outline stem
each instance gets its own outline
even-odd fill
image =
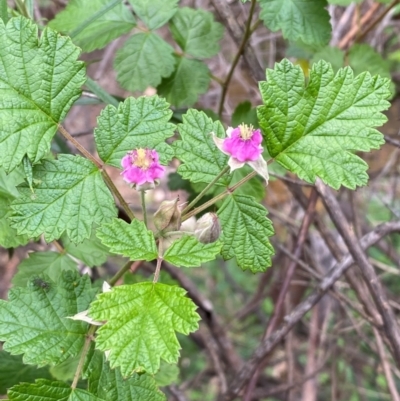
[[[182,217],[182,222],[186,220],[200,212],[204,210],[218,201],[222,199],[227,195],[233,192],[239,187],[252,178],[257,175],[257,171],[253,171],[234,185],[230,187],[207,202],[183,216]]]
[[[122,267],[109,281],[110,286],[114,286],[118,281],[130,268],[133,262],[131,261],[129,261],[122,266]],[[137,263],[136,261],[135,263]]]
[[[96,330],[97,330],[97,326],[91,325],[86,336],[85,342],[82,351],[76,371],[71,386],[72,390],[76,388],[83,369],[85,360],[90,347],[90,344],[93,338],[93,336]]]
[[[183,215],[189,211],[194,205],[198,203],[198,202],[207,192],[219,179],[229,171],[230,167],[226,166],[211,182],[207,185],[193,201],[182,210],[182,215]]]
[[[256,0],[252,0],[251,6],[248,19],[246,23],[245,32],[237,53],[234,59],[230,70],[227,76],[223,85],[222,93],[218,111],[218,115],[221,117],[228,88],[232,77],[236,67],[238,63],[252,32],[251,27],[251,22],[256,4]]]
[[[143,220],[146,227],[146,229],[148,225],[147,222],[147,214],[145,198],[145,193],[147,193],[143,190],[140,191],[141,195],[141,204],[143,216]]]
[[[158,281],[161,268],[161,266],[163,259],[162,253],[163,241],[162,236],[159,240],[158,251],[158,255],[156,268],[153,281],[153,284],[157,283],[157,281]]]
[[[106,104],[110,104],[117,108],[120,102],[101,87],[99,86],[97,82],[88,77],[86,81],[85,86],[89,89],[100,99]]]

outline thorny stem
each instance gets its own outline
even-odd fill
[[[198,203],[198,202],[207,192],[215,183],[219,181],[219,179],[229,171],[230,167],[226,166],[211,182],[207,185],[193,201],[182,210],[182,215],[183,215],[189,211],[194,205]]]
[[[59,132],[70,142],[89,160],[98,167],[101,172],[103,177],[111,191],[118,200],[121,206],[132,221],[135,217],[129,206],[124,199],[121,194],[116,187],[106,171],[104,169],[104,164],[87,151],[63,126],[59,123],[58,128]]]
[[[158,251],[158,255],[155,273],[154,275],[153,284],[157,283],[157,281],[158,281],[161,268],[161,266],[163,259],[162,251],[163,245],[163,240],[162,236],[159,240]]]
[[[143,220],[146,227],[146,229],[148,225],[147,222],[147,213],[146,206],[145,195],[145,191],[143,190],[140,191],[141,197],[141,204],[143,216]]]
[[[207,202],[183,216],[182,217],[182,222],[186,220],[200,212],[204,210],[218,201],[222,199],[227,195],[233,192],[239,187],[252,178],[257,175],[257,171],[253,171],[235,184],[231,187],[230,187]]]
[[[251,24],[252,19],[256,3],[256,0],[252,0],[251,6],[248,18],[246,24],[244,35],[241,43],[234,59],[232,65],[224,82],[222,86],[222,92],[219,107],[218,113],[219,117],[221,117],[228,88],[232,77],[238,63],[248,41],[252,33]]]

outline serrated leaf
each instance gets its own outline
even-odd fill
[[[51,381],[43,379],[38,379],[35,384],[22,383],[11,388],[8,392],[9,401],[25,401],[29,400],[34,401],[103,401],[103,400],[84,390],[78,389],[72,389],[68,384],[61,382]]]
[[[98,118],[98,126],[95,130],[95,140],[99,155],[105,163],[121,168],[121,159],[125,156],[128,151],[139,147],[156,149],[159,153],[161,162],[166,163],[171,155],[169,147],[164,141],[174,134],[175,125],[168,122],[173,114],[167,102],[163,99],[157,96],[148,97],[129,98],[119,105],[118,109],[111,105],[108,106],[103,110]]]
[[[88,160],[78,156],[60,154],[57,160],[43,160],[41,164],[34,167],[33,174],[36,182],[33,195],[26,184],[20,187],[20,196],[12,202],[13,213],[12,217],[13,227],[17,229],[19,234],[26,234],[32,237],[44,234],[47,243],[60,237],[65,232],[73,242],[80,242],[89,237],[94,223],[99,224],[116,216],[116,210],[113,198],[102,178],[99,169]]]
[[[174,72],[175,58],[173,57],[174,49],[156,34],[151,32],[138,33],[129,38],[118,51],[114,62],[114,66],[117,73],[117,79],[121,86],[126,89],[132,91],[143,91],[149,86],[155,87],[161,83],[162,78],[170,76]]]
[[[221,253],[225,260],[235,257],[238,264],[243,270],[249,270],[254,273],[265,271],[271,264],[271,258],[275,251],[269,241],[269,237],[274,234],[272,223],[266,216],[267,210],[250,196],[238,195],[234,193],[226,198],[218,212],[223,231],[223,245]]]
[[[208,67],[201,61],[175,56],[176,61],[175,70],[171,76],[163,79],[157,89],[159,95],[165,97],[167,101],[177,107],[188,106],[192,106],[198,99],[199,95],[206,93],[210,83],[210,73]]]
[[[104,47],[113,40],[128,32],[136,25],[136,21],[126,6],[122,3],[116,5],[95,20],[87,24],[85,28],[73,38],[74,43],[86,52],[90,52],[96,49],[100,49]],[[71,0],[63,11],[57,13],[55,19],[51,20],[48,25],[52,28],[58,31],[69,34],[108,4],[111,0],[91,0],[89,8],[86,0]]]
[[[63,120],[71,106],[81,93],[80,87],[85,81],[85,68],[83,62],[77,61],[79,50],[69,38],[62,37],[50,28],[45,28],[38,41],[38,27],[33,21],[20,17],[9,20],[7,27],[0,19],[0,35],[2,42],[0,49],[0,124],[2,128],[0,132],[0,163],[6,171],[10,171],[20,164],[26,153],[33,163],[37,163],[49,151],[51,140],[56,132],[58,124]]]
[[[219,42],[223,36],[224,30],[223,25],[214,21],[214,14],[204,10],[182,7],[176,13],[170,24],[171,33],[176,41],[185,53],[197,58],[209,58],[217,54],[219,50]]]
[[[157,258],[157,248],[152,231],[148,230],[142,221],[135,219],[129,224],[120,219],[113,219],[112,223],[101,225],[97,231],[97,235],[101,240],[103,244],[109,247],[111,252],[129,257],[132,260],[143,260],[150,261]]]
[[[168,248],[163,257],[164,260],[178,267],[196,267],[202,264],[215,259],[216,255],[219,254],[222,245],[220,241],[216,241],[212,243],[204,244],[198,241],[194,236],[184,235],[183,237],[173,242],[171,246]]]
[[[156,381],[153,377],[147,374],[134,374],[126,379],[123,378],[119,368],[114,369],[110,369],[109,364],[106,360],[104,354],[98,351],[94,351],[85,369],[85,375],[88,379],[88,390],[93,394],[105,401],[118,401],[122,400],[127,401],[163,401],[167,399],[162,392],[158,390]]]
[[[178,128],[181,138],[173,143],[176,157],[183,162],[178,169],[183,178],[188,179],[192,182],[211,182],[223,169],[227,165],[228,157],[219,150],[214,144],[211,133],[214,132],[217,137],[221,138],[225,138],[226,134],[224,129],[220,122],[214,122],[203,113],[191,108],[183,117],[183,124],[179,124]],[[227,174],[221,178],[217,184],[222,185],[229,185],[229,178]]]
[[[159,28],[169,21],[173,17],[177,10],[177,4],[179,0],[154,0],[150,1],[146,0],[129,0],[135,13],[147,26],[150,30],[154,30]]]
[[[323,61],[314,64],[310,73],[309,81],[306,87],[303,71],[299,66],[295,66],[286,59],[275,65],[275,70],[267,70],[267,82],[260,82],[261,93],[265,106],[258,107],[258,116],[269,154],[285,168],[297,174],[306,181],[313,183],[318,176],[327,184],[337,189],[342,185],[352,189],[359,185],[366,185],[368,178],[366,171],[368,165],[353,152],[358,151],[367,151],[379,147],[384,143],[382,134],[372,127],[384,124],[386,118],[381,112],[389,107],[390,81],[378,76],[373,77],[368,73],[363,73],[354,78],[352,70],[348,67],[334,74],[330,65]]]
[[[318,47],[326,45],[329,41],[331,33],[331,29],[329,13],[326,9],[327,4],[327,0],[260,0],[261,11],[260,17],[264,22],[267,27],[273,31],[281,30],[284,38],[295,41],[302,41],[306,44]]]
[[[25,365],[22,360],[21,356],[12,355],[3,350],[0,350],[0,394],[6,394],[8,388],[9,388],[20,382],[33,382],[39,378],[50,379],[52,378],[50,373],[48,367],[40,368],[30,365]]]
[[[123,377],[131,375],[135,371],[144,370],[151,374],[156,373],[160,366],[160,358],[169,363],[177,363],[180,347],[175,331],[186,335],[198,329],[199,315],[195,312],[196,306],[190,299],[185,296],[186,291],[181,288],[158,283],[156,284],[147,282],[131,285],[123,285],[115,288],[110,292],[100,294],[97,300],[92,303],[88,314],[96,320],[107,320],[106,324],[99,329],[96,341],[96,347],[101,350],[110,350],[108,359],[112,368],[120,367]]]
[[[57,284],[53,282],[46,276],[33,278],[29,283],[28,287],[13,287],[9,293],[9,301],[0,300],[0,341],[5,341],[4,349],[12,354],[24,354],[24,363],[42,366],[49,364],[53,365],[58,364],[70,357],[76,355],[80,352],[85,340],[88,327],[87,323],[67,318],[87,309],[93,297],[89,276],[80,277],[77,273],[66,271],[61,276]]]
[[[20,263],[18,267],[18,271],[12,280],[13,286],[18,286],[25,287],[30,280],[38,275],[45,274],[54,282],[58,281],[63,271],[72,270],[70,271],[77,272],[77,265],[67,254],[61,254],[57,252],[48,251],[46,252],[37,252],[29,253],[27,258]]]

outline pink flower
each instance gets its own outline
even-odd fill
[[[213,133],[213,139],[217,147],[224,153],[230,156],[228,164],[231,168],[231,172],[242,167],[246,163],[252,167],[255,171],[265,179],[268,185],[269,176],[266,162],[262,156],[263,148],[261,145],[262,141],[262,136],[259,129],[254,130],[252,125],[248,126],[243,123],[236,128],[228,127],[226,132],[228,136],[224,139],[219,138]]]
[[[141,190],[154,188],[158,181],[163,175],[165,171],[165,168],[159,164],[159,158],[158,154],[155,150],[139,148],[126,153],[128,154],[121,159],[121,164],[124,169],[121,174],[126,182],[133,185],[136,189]]]

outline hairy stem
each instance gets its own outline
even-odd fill
[[[140,191],[141,197],[141,204],[143,216],[143,220],[146,227],[146,229],[148,225],[147,220],[147,213],[145,197],[145,191],[143,190]]]
[[[158,256],[157,261],[156,268],[153,281],[154,285],[158,281],[161,268],[161,266],[163,259],[162,251],[163,247],[163,239],[162,236],[159,240],[158,249]]]

